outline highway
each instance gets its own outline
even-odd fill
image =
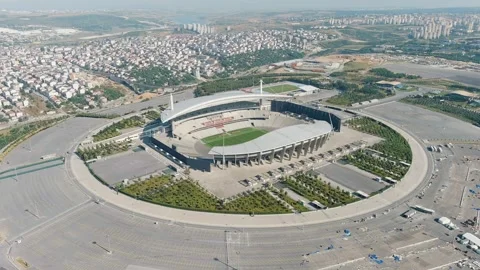
[[[161,96],[153,98],[149,100],[135,103],[128,104],[121,106],[112,108],[99,109],[91,112],[108,115],[109,114],[115,114],[122,115],[133,112],[138,112],[143,109],[151,107],[157,107],[161,105],[169,104],[170,100],[170,94],[166,94]],[[194,88],[189,90],[185,90],[180,92],[175,92],[173,95],[175,102],[184,100],[194,98]]]
[[[442,193],[457,194],[465,187],[465,180],[457,179],[453,181],[448,177],[468,166],[460,162],[464,155],[480,154],[477,150],[456,146],[451,153],[452,157],[442,163],[434,162],[438,155],[429,155],[428,176],[420,186],[394,208],[389,207],[375,210],[376,217],[371,213],[365,213],[358,217],[312,225],[304,224],[302,215],[298,215],[298,224],[293,226],[258,228],[197,225],[154,218],[129,211],[107,202],[95,203],[96,197],[73,179],[75,174],[71,170],[71,158],[67,158],[65,168],[59,167],[41,171],[43,176],[24,175],[16,179],[0,180],[0,238],[6,239],[0,245],[2,256],[0,264],[7,269],[16,269],[12,261],[21,258],[37,269],[163,269],[370,269],[374,268],[407,269],[430,269],[449,264],[464,257],[446,242],[452,242],[454,235],[445,235],[450,232],[432,220],[440,215],[451,216],[459,207],[456,199],[436,200],[443,185],[449,185]],[[459,120],[401,103],[392,102],[361,109],[363,113],[376,116],[402,127],[426,146],[424,142],[436,134],[439,139],[450,137],[450,133],[439,133],[446,126],[462,126],[455,133],[468,139],[477,132],[472,125],[465,125]],[[44,153],[48,153],[50,146],[60,153],[71,152],[79,141],[87,135],[88,129],[67,131],[80,124],[74,118],[63,123],[64,129],[55,127],[34,136],[35,141],[31,160]],[[414,204],[419,204],[438,210],[434,216],[417,214],[411,221],[398,216]],[[436,169],[444,176],[427,189],[422,199],[415,197],[426,187]],[[20,155],[25,155],[25,143],[8,156],[13,163],[21,163]],[[406,110],[438,121],[426,126],[423,118],[395,112]],[[367,256],[374,253],[384,260],[382,266],[372,262]],[[398,263],[393,261],[392,254],[401,254],[404,259]],[[342,231],[347,228],[352,231],[352,236],[346,238]],[[96,122],[92,129],[104,125],[103,120]],[[54,138],[56,142],[50,142],[49,138]],[[465,216],[471,212],[465,209]],[[277,219],[282,224],[282,216]],[[21,243],[14,242],[21,239]]]

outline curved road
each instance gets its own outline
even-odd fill
[[[420,215],[411,222],[398,216],[407,209],[406,200],[413,204],[418,200],[413,197],[426,185],[427,178],[419,187],[410,187],[413,191],[408,197],[396,202],[396,207],[388,209],[376,206],[377,218],[372,218],[369,210],[359,210],[360,217],[309,225],[307,215],[289,215],[292,219],[285,222],[288,227],[276,228],[246,228],[249,226],[212,226],[184,224],[181,219],[190,220],[191,211],[184,214],[178,222],[170,219],[163,220],[146,215],[137,214],[109,203],[97,204],[86,195],[86,191],[70,179],[75,175],[68,168],[76,162],[74,157],[70,157],[64,170],[49,170],[44,172],[59,174],[60,178],[49,181],[30,175],[25,175],[44,187],[38,201],[48,198],[52,202],[45,204],[33,203],[27,204],[28,198],[36,192],[37,188],[25,189],[32,183],[20,180],[8,179],[0,182],[0,194],[23,192],[22,197],[7,197],[2,205],[5,213],[15,220],[19,216],[31,216],[28,222],[20,221],[23,227],[13,232],[16,223],[5,224],[0,215],[0,236],[7,240],[0,244],[5,257],[0,258],[0,265],[9,269],[14,267],[11,262],[20,257],[38,269],[247,269],[371,269],[376,267],[366,256],[373,253],[384,259],[384,266],[399,269],[427,269],[450,263],[454,252],[447,251],[440,258],[437,253],[433,260],[423,257],[421,262],[407,256],[418,248],[427,249],[434,246],[444,245],[445,241],[451,241],[434,223],[432,219]],[[75,145],[70,138],[58,138],[55,143],[63,146],[63,152],[73,149]],[[402,264],[395,264],[390,257],[394,253],[404,256]],[[352,230],[352,237],[345,238],[342,231],[347,228]],[[64,205],[64,197],[76,202],[74,206]],[[433,169],[432,159],[429,154],[427,174]],[[40,219],[26,212],[22,208],[32,208],[31,213],[39,213]],[[84,195],[83,199],[75,199],[72,193]],[[397,196],[398,185],[389,195]],[[56,210],[51,212],[45,211],[56,204]],[[417,149],[425,146],[415,140]],[[76,142],[86,135],[77,135]],[[18,205],[15,209],[7,206],[12,205]],[[80,176],[80,181],[85,181],[84,176]],[[159,216],[165,215],[156,211]]]

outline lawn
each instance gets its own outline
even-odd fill
[[[232,145],[241,144],[250,141],[259,137],[269,132],[261,129],[255,128],[245,128],[236,130],[223,134],[219,134],[208,137],[202,139],[203,143],[204,143],[210,147],[221,146],[223,145],[228,146]]]
[[[368,63],[362,62],[356,62],[350,61],[352,62],[347,62],[344,66],[344,71],[355,71],[364,70],[368,68],[369,67]]]
[[[272,86],[264,88],[263,90],[269,93],[274,93],[272,94],[287,92],[300,89],[298,87],[290,84],[282,84],[280,85]]]

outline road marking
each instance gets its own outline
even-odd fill
[[[440,269],[447,266],[458,263],[459,262],[465,260],[463,259],[459,259],[461,260],[457,260],[443,265],[428,269],[429,270],[433,270]]]
[[[367,257],[363,257],[355,259],[348,261],[344,262],[333,265],[332,265],[322,268],[316,270],[324,270],[333,268],[341,266],[345,266],[345,265],[353,263],[359,261],[367,259],[365,258]]]
[[[466,191],[467,187],[468,186],[464,186],[464,187],[461,198],[459,205],[459,207],[462,207]]]
[[[401,247],[400,247],[396,249],[397,251],[402,249],[416,246],[431,242],[436,241],[434,240],[438,240],[438,238],[433,238],[431,239],[430,239],[416,243],[408,245]]]
[[[85,201],[84,202],[74,206],[55,216],[35,226],[23,232],[16,236],[9,239],[8,241],[12,241],[21,237],[25,237],[30,234],[35,232],[43,227],[46,228],[51,225],[52,225],[57,222],[69,215],[85,207],[90,205],[91,200],[89,199]]]

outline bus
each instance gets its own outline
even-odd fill
[[[355,190],[354,194],[364,199],[369,198],[369,195],[364,192],[360,190],[356,191]]]
[[[419,211],[424,213],[431,214],[435,213],[435,211],[431,209],[429,209],[419,205],[415,205],[413,208]]]
[[[397,181],[389,177],[385,177],[384,180],[386,183],[393,185],[397,184]]]
[[[322,209],[326,209],[327,207],[323,205],[316,200],[312,201],[309,203],[316,208],[322,210]]]

